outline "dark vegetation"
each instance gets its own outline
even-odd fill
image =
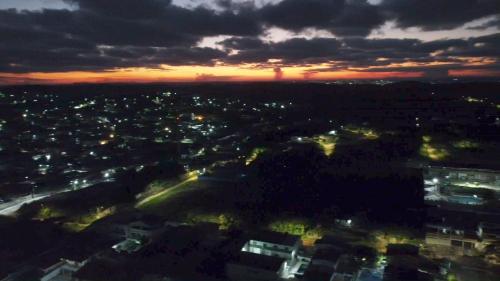
[[[0,217],[0,276],[4,276],[13,270],[22,268],[25,263],[29,263],[33,257],[40,254],[48,249],[58,245],[59,242],[67,237],[62,229],[52,224],[48,224],[37,221],[17,220]]]
[[[419,171],[414,170],[395,165],[388,161],[392,156],[389,151],[386,157],[369,152],[370,146],[350,148],[340,151],[331,158],[327,158],[313,146],[297,146],[284,151],[273,151],[265,154],[252,165],[255,178],[253,184],[247,189],[245,195],[256,214],[256,218],[275,216],[286,214],[292,216],[313,217],[331,223],[334,218],[363,214],[369,220],[374,222],[408,224],[412,226],[417,226],[421,223],[420,216],[423,209],[423,180]]]

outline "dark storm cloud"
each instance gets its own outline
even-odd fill
[[[380,9],[376,6],[371,5],[365,0],[354,0],[350,1],[346,1],[347,3],[341,13],[330,22],[326,27],[326,29],[339,36],[364,36],[369,35],[371,31],[384,23],[385,19],[381,13]]]
[[[334,34],[341,36],[365,36],[369,34],[371,30],[383,24],[385,20],[378,7],[370,4],[365,0],[353,0],[349,1],[343,0],[312,0],[308,1],[298,0],[284,0],[277,4],[264,6],[260,12],[265,23],[285,29],[299,31],[305,28],[312,28],[328,30]]]
[[[236,49],[239,50],[254,49],[259,48],[264,46],[264,42],[258,38],[251,37],[237,38],[239,37],[234,37],[222,41],[217,43],[226,48]]]
[[[467,40],[463,40],[462,44],[456,45],[443,51],[442,56],[450,56],[473,57],[492,57],[496,58],[500,57],[500,33],[490,35],[472,38]]]
[[[344,1],[312,0],[308,1],[298,0],[285,0],[274,5],[270,4],[262,8],[261,12],[265,21],[271,24],[285,29],[296,30],[300,30],[306,27],[311,27],[327,25],[334,16],[338,15],[343,8],[344,4]]]
[[[188,48],[182,47],[170,47],[166,48],[148,47],[106,47],[101,50],[103,57],[106,57],[121,61],[130,64],[127,66],[135,66],[136,61],[140,60],[142,65],[150,67],[162,64],[166,64],[174,66],[183,65],[213,65],[214,60],[225,58],[227,54],[225,52],[215,49],[210,48],[192,47]]]
[[[163,64],[172,65],[213,65],[215,59],[221,59],[225,57],[226,53],[216,49],[193,47],[188,48],[180,47],[159,48],[139,47],[141,48],[118,47],[108,47],[89,50],[73,49],[72,48],[52,50],[41,53],[34,52],[29,48],[22,48],[15,51],[8,51],[0,49],[0,72],[7,72],[18,73],[36,71],[44,72],[65,71],[77,71],[81,70],[92,71],[99,71],[109,69],[124,67],[143,67],[156,68]]]
[[[388,20],[396,20],[400,27],[415,26],[430,30],[456,27],[472,20],[500,13],[499,0],[465,0],[449,1],[385,0],[379,5],[373,5],[364,0],[284,0],[275,4],[268,4],[259,8],[250,2],[216,1],[217,9],[212,9],[210,5],[200,6],[190,9],[176,6],[169,0],[64,0],[75,8],[71,10],[44,9],[36,11],[0,10],[0,72],[48,72],[78,70],[100,71],[123,67],[145,67],[156,68],[163,64],[172,65],[212,65],[217,62],[229,64],[250,63],[276,68],[288,65],[330,63],[334,67],[350,68],[372,66],[384,67],[392,63],[444,61],[451,64],[458,64],[456,57],[490,57],[496,60],[500,55],[499,34],[467,39],[439,40],[425,42],[415,39],[368,39],[364,37]],[[269,27],[278,27],[295,32],[310,28],[316,30],[327,30],[338,38],[295,38],[277,42],[265,42],[258,38]],[[205,36],[229,35],[233,37],[219,42],[220,49],[196,47]],[[498,25],[498,17],[490,20],[472,28],[481,29]],[[269,63],[269,59],[278,59],[278,63]]]
[[[260,63],[265,62],[269,59],[277,59],[281,60],[283,64],[302,64],[324,62],[335,60],[358,62],[363,61],[367,61],[371,62],[379,57],[390,58],[415,58],[428,56],[429,51],[418,51],[423,42],[415,39],[370,39],[358,38],[354,39],[316,38],[311,39],[297,38],[275,43],[269,42],[256,42],[252,39],[251,44],[246,39],[230,38],[219,43],[227,47],[231,47],[238,51],[235,55],[229,56],[227,60],[234,63]]]
[[[386,13],[388,18],[397,20],[397,24],[401,27],[420,27],[426,30],[431,30],[450,29],[461,26],[465,23],[484,17],[497,14],[500,14],[500,4],[498,0],[403,0],[384,0],[380,6]]]
[[[228,11],[220,13],[204,8],[191,10],[171,5],[170,1],[156,0],[146,0],[142,1],[122,0],[99,1],[95,0],[70,0],[80,8],[73,11],[64,10],[21,11],[13,10],[0,10],[0,33],[3,40],[0,44],[0,71],[8,72],[85,70],[103,70],[116,67],[139,66],[150,67],[160,64],[185,65],[211,65],[214,59],[223,58],[226,54],[216,49],[194,47],[196,43],[204,37],[223,34],[234,35],[258,35],[261,31],[260,25],[244,10],[236,12]],[[122,56],[115,56],[121,52]]]
[[[18,13],[12,9],[7,11],[0,11],[0,34],[9,39],[3,41],[0,45],[0,72],[35,72],[40,71],[44,72],[78,70],[104,70],[119,67],[132,67],[136,66],[149,67],[156,67],[161,64],[182,65],[211,65],[214,59],[222,58],[227,54],[216,49],[191,47],[180,40],[175,47],[165,43],[163,47],[144,46],[149,40],[144,35],[140,35],[142,39],[134,38],[135,42],[125,42],[125,45],[116,44],[115,35],[117,31],[123,34],[123,30],[116,30],[115,34],[101,35],[111,41],[90,40],[85,33],[75,31],[76,26],[56,26],[56,17],[65,19],[70,11],[64,11],[46,10],[42,13],[38,12],[28,12]],[[47,13],[52,17],[43,17]],[[106,44],[111,42],[115,44]]]
[[[458,70],[472,68],[478,68],[496,70],[496,63],[479,67],[475,66],[464,66],[464,59],[480,57],[490,57],[496,60],[500,55],[500,34],[491,35],[467,39],[453,39],[425,42],[415,39],[383,39],[349,38],[342,39],[328,38],[319,38],[307,39],[297,38],[278,43],[264,42],[258,42],[244,38],[230,38],[219,43],[228,48],[234,49],[235,54],[227,57],[226,62],[233,63],[248,63],[265,64],[270,59],[280,60],[277,64],[281,66],[314,64],[319,63],[330,63],[332,67],[324,69],[316,69],[312,71],[334,71],[344,69],[359,69],[373,67],[369,71],[425,72],[429,75],[435,76],[438,72],[443,73],[447,70],[453,69]],[[428,71],[424,71],[427,66],[403,67],[388,67],[392,64],[397,63],[427,64],[438,61],[443,65],[429,66]]]
[[[155,18],[161,16],[163,12],[171,6],[171,0],[146,0],[142,1],[126,0],[104,0],[106,1],[98,0],[66,0],[64,1],[78,6],[81,11],[87,11],[98,14],[104,15],[115,18],[140,19]]]
[[[331,57],[335,57],[338,49],[341,45],[340,41],[334,38],[316,38],[312,39],[294,38],[283,42],[271,43],[258,42],[254,40],[240,39],[244,41],[236,39],[230,39],[220,42],[225,46],[235,46],[239,53],[228,57],[227,61],[234,63],[263,63],[271,59],[282,59],[284,64],[313,63],[327,60]]]
[[[173,65],[213,65],[213,60],[225,58],[227,54],[224,52],[216,49],[208,48],[193,47],[189,48],[178,48],[169,48],[158,51],[153,60],[154,63],[157,63]]]
[[[436,40],[434,41],[426,42],[416,39],[377,39],[355,38],[353,39],[344,39],[345,45],[343,51],[343,57],[347,59],[376,58],[389,58],[396,62],[401,62],[397,59],[403,59],[422,60],[429,59],[429,61],[435,60],[437,57],[431,57],[431,54],[437,51],[442,51],[451,48],[463,47],[468,45],[467,40],[457,39]]]
[[[445,72],[453,70],[478,69],[484,69],[484,66],[477,66],[471,67],[458,63],[451,63],[447,64],[436,65],[426,66],[421,66],[399,67],[374,67],[367,69],[361,70],[359,71],[372,72],[390,71],[397,72],[420,72],[433,74]],[[487,67],[487,69],[496,70],[500,70],[500,64],[492,64]]]
[[[124,24],[128,27],[134,25],[138,27],[153,28],[166,33],[165,35],[169,35],[172,33],[200,36],[225,35],[258,35],[262,30],[260,25],[255,18],[253,11],[244,9],[236,11],[231,11],[217,12],[202,6],[192,10],[173,5],[170,0],[144,0],[140,1],[132,0],[67,0],[79,5],[78,12],[85,14],[90,17],[94,17],[107,20],[110,26],[113,22],[119,27]],[[126,28],[121,31],[127,31]]]

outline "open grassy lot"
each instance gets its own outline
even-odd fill
[[[146,197],[141,199],[137,202],[136,207],[141,208],[147,208],[153,206],[159,205],[170,197],[190,186],[192,183],[197,181],[197,177],[195,176],[176,182],[160,182],[156,183],[157,187],[159,191]]]
[[[136,208],[146,213],[153,214],[169,219],[179,221],[184,221],[197,218],[204,215],[208,221],[223,214],[228,215],[232,215],[238,212],[239,187],[235,184],[225,182],[221,183],[196,180],[187,180],[168,188],[161,192],[155,195],[142,200],[136,204]]]

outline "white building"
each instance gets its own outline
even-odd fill
[[[282,278],[293,278],[304,262],[298,256],[299,247],[302,245],[300,237],[292,235],[274,232],[261,232],[251,236],[242,248],[242,252],[246,252],[269,257],[277,257],[285,260],[284,266],[281,273]]]
[[[424,178],[426,181],[443,184],[450,184],[460,186],[482,188],[489,189],[500,192],[500,171],[487,169],[463,168],[430,166],[425,169]]]
[[[88,261],[88,259],[80,261],[76,261],[65,259],[61,259],[61,261],[43,270],[44,275],[41,277],[40,281],[71,281],[74,273],[84,266]]]
[[[242,249],[242,251],[247,252],[263,255],[280,257],[285,259],[294,260],[296,257],[298,249],[301,245],[301,241],[300,237],[291,235],[274,232],[260,232],[260,233],[253,235],[246,243]]]

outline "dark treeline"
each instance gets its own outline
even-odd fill
[[[255,182],[248,188],[245,195],[252,204],[251,209],[258,214],[254,216],[259,218],[271,215],[278,216],[284,214],[311,217],[330,221],[334,218],[363,214],[371,222],[408,224],[412,226],[419,226],[422,221],[422,217],[424,205],[423,198],[423,180],[420,171],[403,167],[397,164],[392,160],[399,157],[386,150],[387,153],[372,153],[384,145],[346,147],[342,148],[331,158],[327,158],[313,145],[301,145],[285,150],[269,151],[252,164],[255,178]],[[389,145],[384,149],[391,149]]]
[[[290,95],[301,94],[294,97],[298,102],[307,100],[318,95],[327,94],[345,94],[343,98],[353,95],[360,96],[366,95],[383,94],[376,99],[397,97],[404,99],[413,94],[424,95],[434,92],[442,96],[447,96],[451,98],[464,95],[472,95],[478,97],[487,97],[499,101],[498,93],[500,89],[500,82],[490,82],[430,83],[407,81],[382,85],[372,84],[337,84],[322,82],[239,82],[229,83],[225,82],[203,83],[119,84],[78,84],[56,85],[34,85],[0,86],[0,91],[11,93],[47,93],[79,95],[91,96],[95,95],[108,94],[118,95],[123,94],[148,94],[166,91],[176,92],[189,95],[213,95],[265,101],[278,99],[289,100]]]

